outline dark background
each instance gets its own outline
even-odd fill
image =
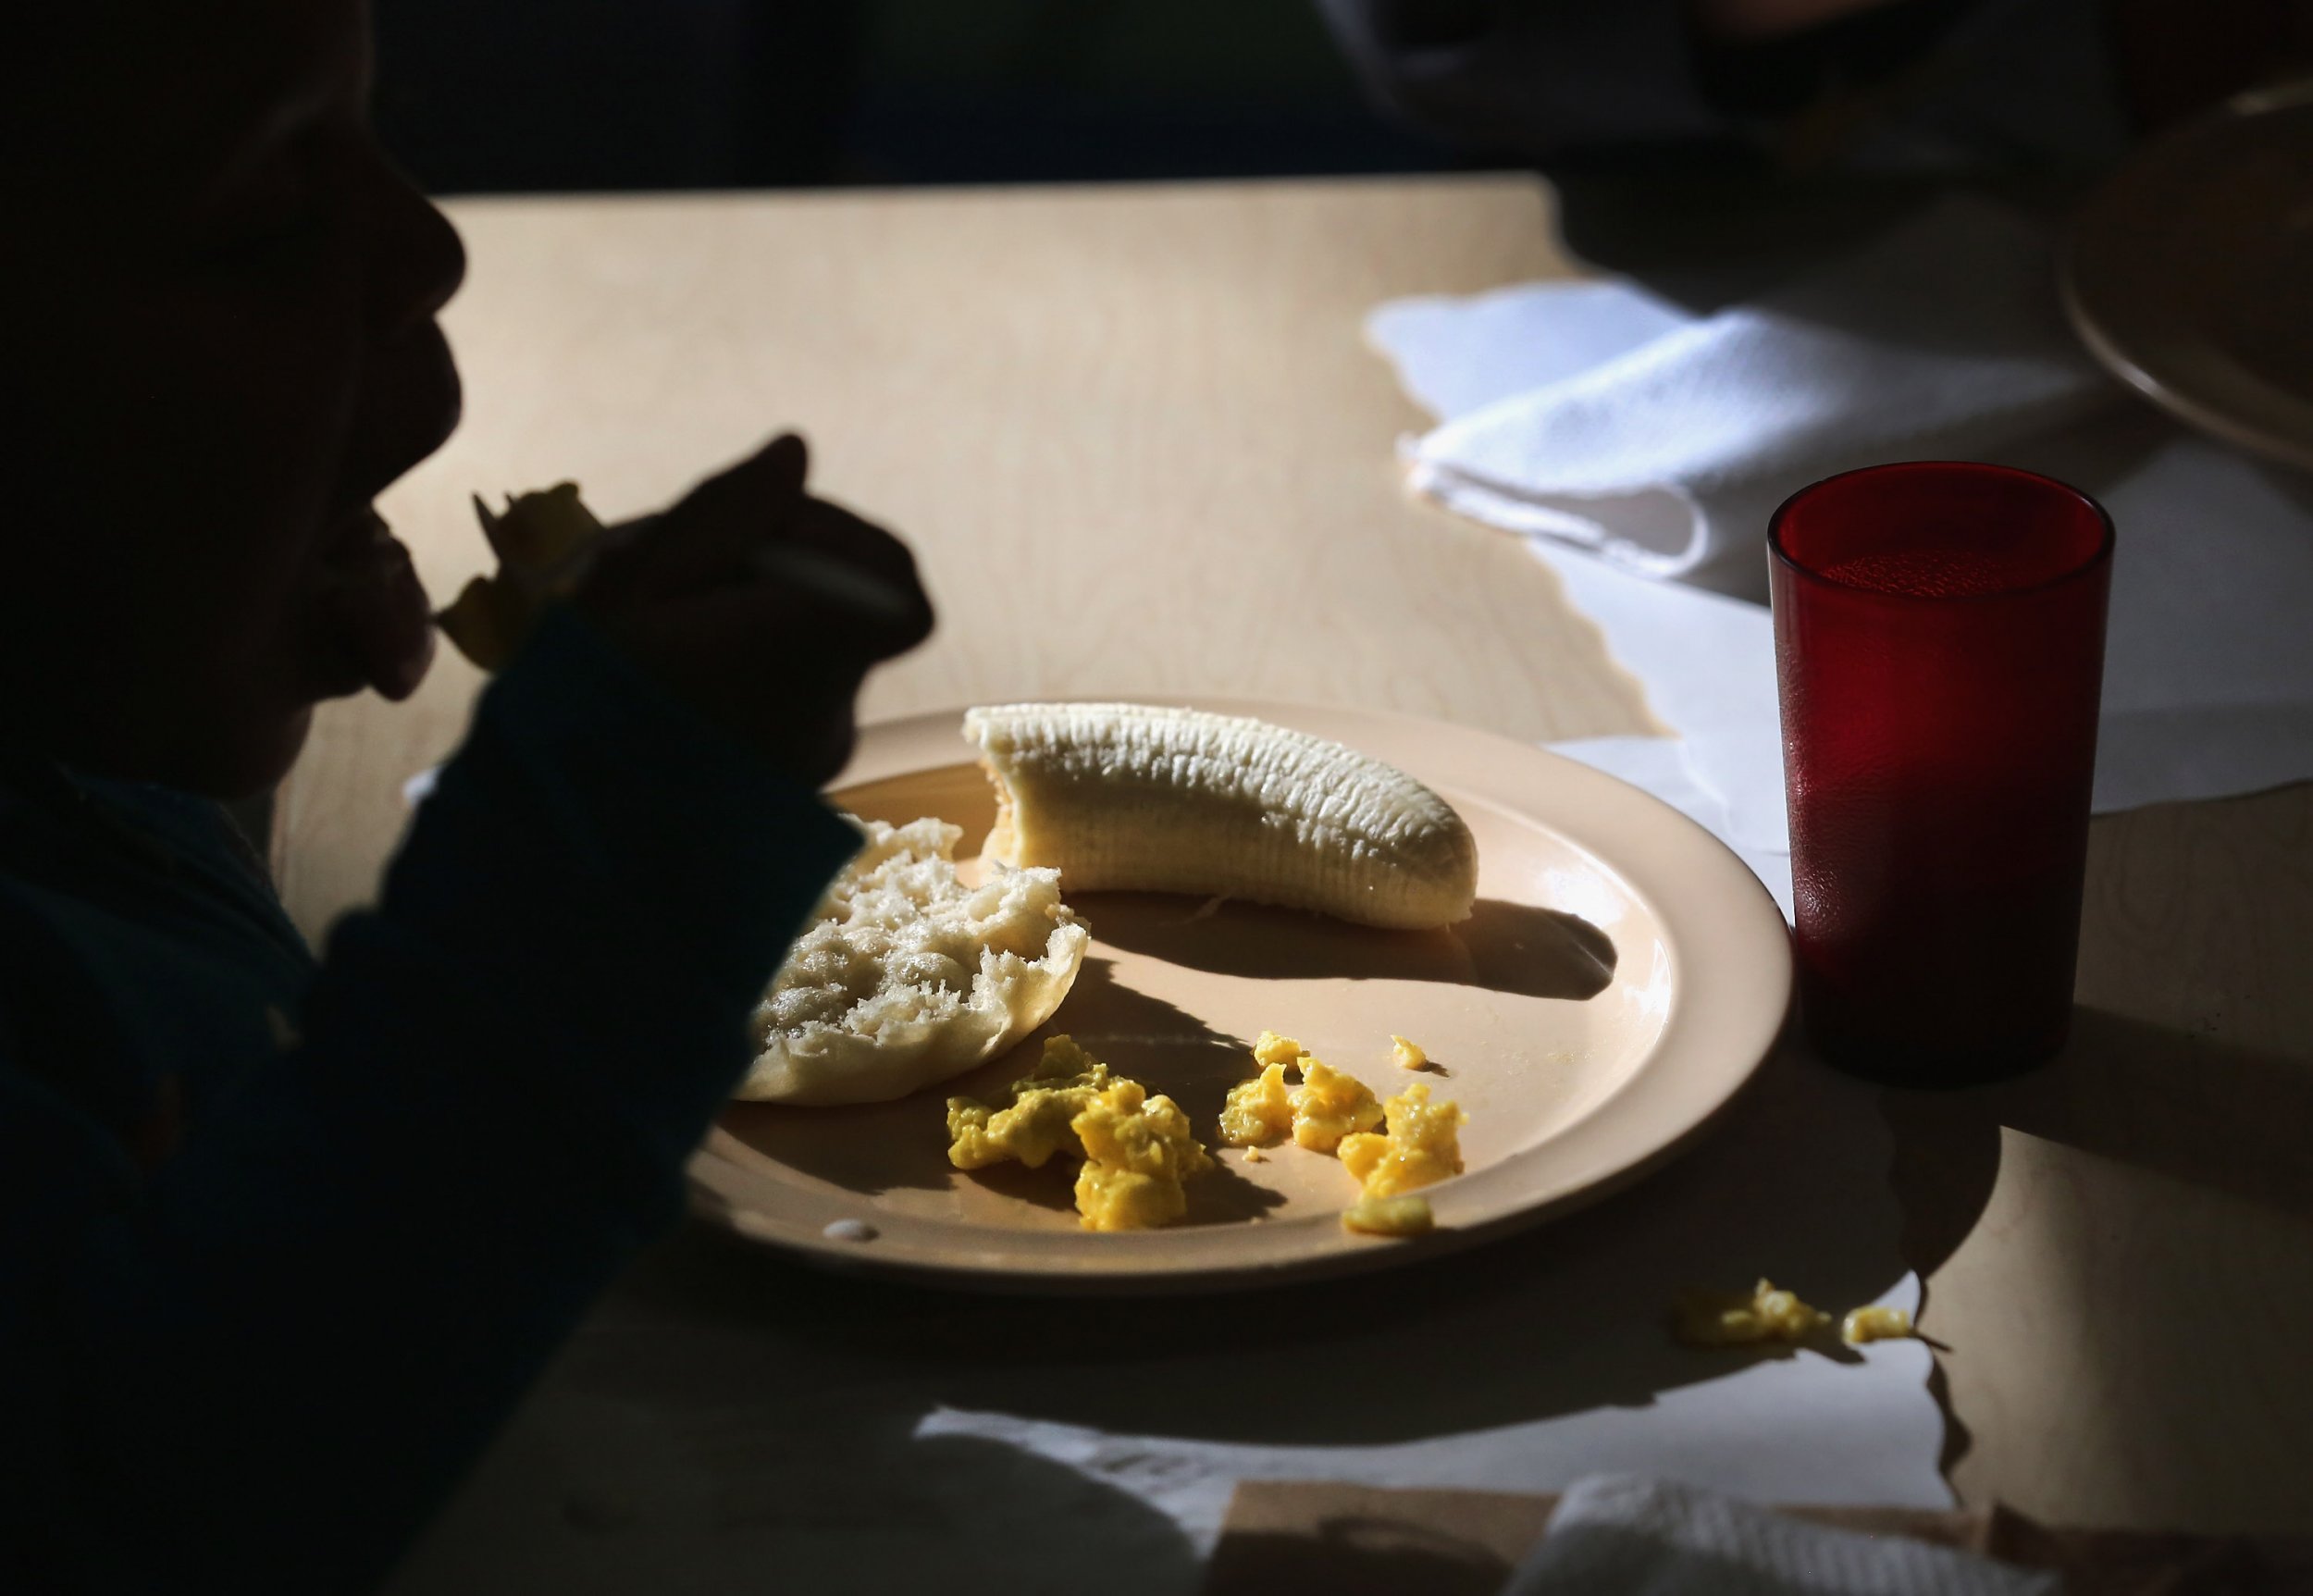
[[[1429,170],[1468,167],[1472,160],[1374,113],[1308,0],[378,0],[378,121],[390,146],[432,192],[1083,180]]]

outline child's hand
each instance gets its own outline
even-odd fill
[[[788,434],[738,465],[699,485],[672,509],[636,526],[600,558],[575,598],[576,605],[650,674],[720,726],[757,749],[784,772],[813,786],[831,777],[849,755],[856,691],[870,666],[912,648],[928,635],[934,619],[908,550],[890,535],[804,490],[809,456],[801,439]]]

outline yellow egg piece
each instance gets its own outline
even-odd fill
[[[1009,1160],[1035,1169],[1063,1153],[1083,1160],[1074,1186],[1081,1224],[1093,1231],[1147,1229],[1175,1221],[1186,1212],[1185,1178],[1211,1166],[1211,1158],[1192,1133],[1187,1117],[1168,1095],[1149,1095],[1141,1083],[1119,1077],[1066,1036],[1048,1037],[1036,1070],[1009,1086],[1006,1102],[996,1106],[960,1096],[947,1100],[948,1159],[958,1169],[973,1169]]]
[[[1333,1153],[1346,1135],[1370,1130],[1383,1121],[1382,1107],[1365,1084],[1305,1054],[1300,1059],[1303,1084],[1293,1092],[1293,1139],[1298,1145],[1320,1153]]]
[[[1293,1063],[1304,1056],[1305,1051],[1298,1042],[1264,1028],[1253,1046],[1253,1055],[1256,1062],[1266,1065],[1285,1065]]]
[[[1911,1315],[1904,1309],[1890,1306],[1869,1305],[1850,1310],[1843,1318],[1842,1338],[1850,1344],[1860,1344],[1881,1340],[1911,1338],[1915,1332]]]
[[[1457,1135],[1467,1116],[1455,1102],[1431,1103],[1427,1083],[1416,1083],[1383,1105],[1387,1127],[1385,1134],[1360,1133],[1343,1137],[1339,1147],[1340,1159],[1368,1197],[1390,1197],[1433,1184],[1463,1172],[1464,1165]]]
[[[1830,1325],[1829,1316],[1802,1302],[1794,1293],[1776,1288],[1763,1277],[1749,1295],[1693,1291],[1683,1294],[1674,1311],[1673,1329],[1678,1340],[1696,1346],[1722,1346],[1799,1342]]]
[[[1107,1065],[1091,1058],[1067,1036],[1054,1036],[1046,1040],[1038,1067],[1027,1077],[1010,1084],[1006,1104],[996,1106],[959,1096],[947,1099],[946,1113],[950,1162],[958,1169],[970,1170],[1015,1160],[1033,1169],[1062,1151],[1082,1157],[1082,1146],[1071,1128],[1071,1122],[1113,1080]]]
[[[1294,1118],[1292,1089],[1286,1084],[1284,1064],[1269,1063],[1255,1079],[1242,1083],[1229,1091],[1219,1119],[1220,1138],[1230,1144],[1255,1148],[1280,1141],[1293,1132]]]
[[[1428,1200],[1418,1196],[1367,1197],[1362,1198],[1342,1213],[1342,1228],[1356,1233],[1391,1237],[1405,1237],[1428,1232],[1434,1228],[1434,1217]]]
[[[1210,1158],[1192,1133],[1187,1117],[1168,1095],[1149,1096],[1139,1083],[1120,1079],[1093,1098],[1070,1123],[1087,1158],[1074,1187],[1081,1223],[1088,1230],[1111,1231],[1155,1228],[1179,1219],[1186,1212],[1185,1177],[1210,1167]]]
[[[1403,1036],[1392,1033],[1392,1060],[1399,1068],[1410,1070],[1420,1070],[1429,1061],[1425,1052],[1420,1046]]]

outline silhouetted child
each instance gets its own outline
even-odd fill
[[[316,965],[216,803],[275,783],[295,759],[315,700],[361,689],[412,692],[432,650],[425,595],[368,502],[448,436],[458,412],[455,371],[434,319],[464,269],[456,236],[377,151],[365,128],[366,19],[359,0],[80,0],[43,8],[1,52],[0,436],[6,451],[0,626],[0,1590],[337,1590],[374,1584],[623,1259],[680,1211],[683,1163],[746,1061],[745,1017],[853,836],[812,795],[844,758],[860,674],[929,629],[905,550],[804,491],[804,450],[791,438],[705,486],[603,562],[484,695],[470,737],[418,814],[376,909],[344,921]],[[898,587],[913,612],[879,618],[749,575],[752,547],[799,538]]]

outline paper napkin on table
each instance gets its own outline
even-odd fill
[[[2313,776],[2313,650],[2304,642],[2313,605],[2313,478],[2188,433],[2096,374],[2059,323],[2045,226],[1992,202],[1962,198],[1938,204],[1865,249],[1758,303],[1697,319],[1627,281],[1536,283],[1475,296],[1394,301],[1371,313],[1367,334],[1441,426],[1401,448],[1413,487],[1458,513],[1526,537],[1676,736],[1599,738],[1556,747],[1671,801],[1731,845],[1791,909],[1771,624],[1764,603],[1766,518],[1787,494],[1832,471],[1888,459],[1965,456],[2034,469],[2076,484],[2103,501],[2118,526],[2095,799],[2098,811],[2249,792]]]
[[[1762,486],[1775,495],[1836,471],[1892,457],[1960,454],[2109,401],[2113,390],[2065,327],[2052,285],[2046,236],[2028,217],[1986,201],[1949,199],[1859,254],[1759,303],[1666,327],[1667,308],[1645,294],[1592,283],[1547,308],[1562,333],[1540,338],[1515,313],[1543,304],[1512,299],[1468,310],[1456,337],[1491,330],[1510,335],[1468,343],[1453,377],[1453,348],[1415,321],[1426,308],[1388,311],[1371,330],[1386,349],[1422,349],[1404,362],[1409,387],[1453,401],[1488,396],[1408,448],[1412,485],[1453,509],[1505,528],[1561,538],[1649,575],[1679,576],[1703,566],[1749,528],[1727,527],[1720,511],[1732,501],[1750,511]],[[1523,353],[1526,382],[1518,386],[1514,365]]]
[[[1503,1596],[2057,1596],[2061,1587],[2053,1575],[2031,1572],[1898,1536],[1878,1537],[1811,1524],[1699,1490],[1661,1480],[1604,1476],[1578,1481],[1565,1491],[1540,1542],[1513,1575]]]

